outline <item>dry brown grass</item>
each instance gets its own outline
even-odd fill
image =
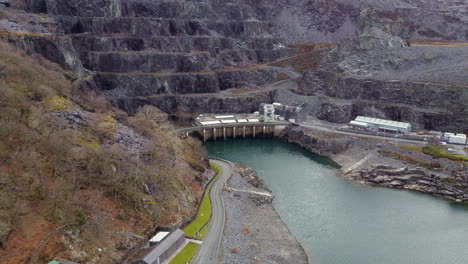
[[[157,124],[150,115],[141,112],[130,118],[123,113],[112,108],[105,98],[93,92],[84,92],[77,89],[72,82],[65,77],[66,73],[58,66],[38,56],[31,57],[0,40],[0,205],[0,221],[6,222],[16,230],[14,242],[5,250],[0,249],[0,254],[4,263],[23,263],[31,253],[33,246],[27,244],[29,234],[24,234],[27,230],[19,226],[26,217],[33,219],[44,219],[47,223],[44,228],[76,223],[76,211],[80,211],[89,219],[88,224],[81,226],[80,237],[93,233],[76,246],[92,256],[94,248],[104,243],[109,248],[119,240],[108,238],[106,230],[114,228],[115,217],[109,218],[108,222],[92,221],[92,215],[118,208],[127,211],[138,211],[126,220],[118,223],[126,227],[131,220],[139,225],[128,225],[132,232],[143,233],[157,224],[171,225],[196,210],[193,202],[202,189],[202,183],[195,178],[200,173],[191,168],[196,167],[200,170],[206,166],[206,153],[198,142],[188,138],[183,140],[175,138]],[[121,144],[105,144],[114,138],[117,127],[117,119],[124,125],[145,136],[148,143],[134,154]],[[82,112],[86,123],[77,128],[69,127],[67,119],[51,117],[52,113],[68,114],[70,110]],[[192,157],[190,164],[184,160],[183,156]],[[64,250],[63,255],[67,250],[58,244],[55,248]],[[42,239],[40,231],[37,239]],[[164,214],[158,215],[163,210]]]
[[[283,59],[267,64],[269,66],[273,66],[286,68],[289,67],[293,68],[297,72],[303,72],[307,70],[316,70],[319,64],[320,60],[320,55],[325,50],[313,50],[313,51],[302,53]]]
[[[37,33],[21,32],[20,32],[5,30],[0,30],[0,36],[30,36],[47,37],[51,37],[48,35],[41,34]]]
[[[244,235],[248,235],[250,232],[250,230],[249,225],[245,224],[243,226],[243,233]]]
[[[281,81],[281,80],[285,80],[289,79],[289,76],[284,73],[280,72],[278,74],[277,72],[276,80]]]
[[[298,49],[300,52],[305,53],[317,50],[324,49],[332,48],[332,47],[336,46],[336,43],[293,43],[295,44],[290,44],[288,45],[289,47]]]
[[[239,252],[239,248],[237,246],[232,248],[231,249],[231,253],[237,254]]]
[[[257,242],[253,241],[249,243],[249,246],[253,248],[256,248],[258,246]]]

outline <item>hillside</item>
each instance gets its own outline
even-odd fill
[[[34,263],[45,263],[55,257],[61,257],[83,263],[115,263],[157,227],[163,225],[176,225],[188,220],[194,213],[201,195],[203,183],[210,174],[204,170],[207,166],[206,155],[200,144],[189,138],[178,138],[168,132],[167,116],[154,107],[144,107],[133,117],[113,108],[105,99],[94,92],[77,88],[77,77],[39,56],[29,56],[1,40],[0,45],[0,157],[0,215],[1,263],[27,263],[36,248],[50,231],[61,229],[47,239],[38,253]]]

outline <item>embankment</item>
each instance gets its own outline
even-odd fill
[[[308,263],[308,258],[303,248],[288,228],[276,211],[272,203],[274,198],[271,193],[257,176],[255,172],[248,168],[237,166],[239,167],[227,184],[227,191],[223,192],[223,197],[226,202],[226,212],[227,218],[222,247],[224,254],[222,263],[294,263],[299,264],[304,263]]]

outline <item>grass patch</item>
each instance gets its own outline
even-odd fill
[[[448,154],[445,149],[439,146],[431,145],[427,146],[425,146],[422,150],[425,154],[433,156],[433,157],[444,158],[456,161],[468,161],[468,157],[467,157],[463,155],[455,154]]]
[[[441,168],[441,164],[437,162],[425,162],[414,158],[409,156],[405,156],[395,152],[384,150],[379,150],[379,153],[404,161],[410,164],[412,164],[429,169]]]
[[[209,194],[212,186],[219,176],[221,172],[221,168],[212,162],[210,162],[211,168],[216,172],[216,176],[210,183],[207,187],[195,219],[188,225],[184,229],[185,235],[188,237],[194,237],[197,232],[210,220],[211,210],[211,202],[209,198]],[[202,232],[196,238],[203,238],[205,232]]]
[[[95,150],[101,149],[100,148],[100,144],[98,138],[92,135],[88,135],[78,134],[77,136],[76,134],[75,142],[77,145],[84,146],[91,148]]]
[[[102,114],[100,121],[99,119],[98,127],[99,129],[110,132],[115,132],[117,127],[117,122],[111,115],[107,114],[103,115]]]
[[[414,151],[418,152],[422,152],[422,147],[414,146],[401,146],[399,147],[403,150]]]
[[[193,243],[189,243],[184,249],[171,260],[169,264],[181,264],[190,263],[190,262],[194,256],[199,247],[199,244]]]
[[[73,104],[68,100],[58,95],[54,95],[46,100],[45,103],[49,108],[52,111],[63,111],[68,110],[73,108]]]
[[[203,239],[207,232],[210,226],[211,222],[211,221],[201,230],[200,231],[195,237],[194,235],[194,238],[199,239]]]

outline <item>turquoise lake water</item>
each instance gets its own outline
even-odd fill
[[[296,146],[275,140],[246,139],[242,140],[207,142],[206,147],[210,155],[241,163],[255,169],[275,195],[274,206],[284,221],[306,250],[310,263],[317,264],[468,264],[468,207],[441,200],[428,195],[401,190],[361,186],[343,179],[338,174],[338,169],[330,160],[310,153]]]

